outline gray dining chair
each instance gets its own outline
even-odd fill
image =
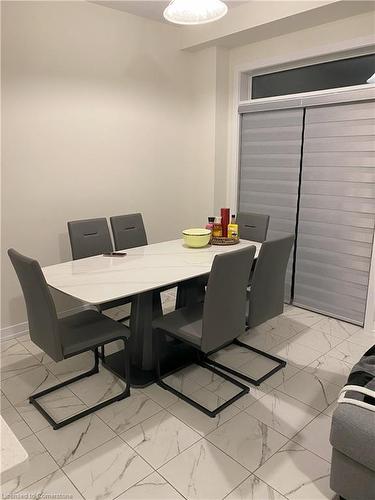
[[[46,419],[55,430],[67,425],[104,407],[116,401],[120,401],[130,395],[130,370],[129,351],[126,345],[130,335],[129,328],[93,310],[89,310],[77,313],[64,318],[58,318],[55,306],[49,288],[39,264],[36,260],[25,256],[10,248],[8,254],[18,277],[23,293],[26,305],[31,341],[41,349],[56,362],[69,358],[87,351],[94,350],[94,364],[93,369],[30,396],[29,401]],[[50,393],[77,381],[99,372],[99,360],[98,347],[120,339],[124,343],[123,357],[125,377],[125,387],[122,392],[115,396],[94,406],[61,421],[57,421],[39,404],[38,399]]]
[[[133,214],[129,214],[110,217],[110,222],[116,251],[129,249],[148,245],[147,237],[142,215],[141,213],[137,213]],[[175,284],[160,288],[154,292],[154,307],[156,314],[162,314],[162,306],[160,293],[172,289],[170,288],[175,288]]]
[[[292,247],[294,242],[294,236],[290,235],[279,239],[270,240],[263,242],[256,262],[250,290],[248,294],[247,330],[255,327],[283,313],[284,303],[285,277],[287,265]],[[209,363],[255,385],[259,385],[278,371],[286,366],[286,361],[276,357],[242,342],[235,338],[233,343],[241,347],[257,353],[275,362],[276,366],[256,380],[245,375],[241,372],[227,368],[223,365],[213,360],[208,360]],[[251,335],[248,340],[251,344]]]
[[[116,250],[122,250],[148,245],[147,237],[141,213],[134,213],[136,214],[131,214],[115,216],[110,217],[110,221]]]
[[[113,246],[106,217],[89,219],[70,221],[67,223],[72,255],[73,260],[85,258],[111,252],[113,251]],[[119,299],[98,305],[97,307],[99,311],[103,311],[128,304],[132,302],[132,297]],[[127,315],[116,320],[120,322],[128,320],[131,316]],[[104,348],[102,352],[102,358],[104,355]]]
[[[261,242],[266,241],[270,217],[269,215],[243,212],[238,212],[237,219],[239,238],[251,241]]]
[[[237,218],[238,230],[240,239],[259,242],[262,242],[266,240],[270,217],[267,215],[252,213],[239,212]],[[191,287],[192,291],[188,290],[188,292],[185,291],[186,287],[182,286],[178,288],[178,294],[176,302],[176,309],[186,302],[186,295],[193,297],[193,300],[201,300],[204,295],[208,279],[208,275],[205,275],[198,278],[193,282]],[[249,274],[248,285],[250,285],[255,264],[254,260],[253,266]]]
[[[70,221],[67,223],[72,255],[73,260],[89,257],[105,253],[112,252],[113,248],[110,234],[106,218],[103,217],[91,219]]]
[[[245,332],[246,318],[245,312],[247,279],[255,254],[255,245],[246,248],[222,254],[215,256],[208,282],[204,303],[196,303],[170,313],[153,321],[156,336],[155,361],[158,385],[169,391],[211,417],[215,417],[218,413],[248,392],[250,388],[224,373],[217,370],[205,362],[209,354],[216,351],[229,344],[236,338]],[[212,411],[165,382],[161,376],[160,358],[161,345],[164,333],[197,349],[197,364],[219,375],[240,389],[240,392]]]

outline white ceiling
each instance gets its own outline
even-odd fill
[[[93,2],[94,3],[99,4],[111,8],[159,21],[166,22],[163,17],[163,12],[167,5],[170,3],[169,0],[98,0]],[[250,0],[225,0],[225,2],[229,8],[233,8],[249,1]]]

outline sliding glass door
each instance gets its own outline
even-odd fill
[[[280,237],[287,234],[297,234],[296,244],[289,263],[286,280],[286,300],[298,305],[358,324],[364,323],[375,221],[375,101],[305,107],[267,111],[244,111],[241,120],[239,211],[270,214],[270,224],[268,238]]]
[[[375,221],[375,102],[367,102],[306,108],[302,169],[301,189],[296,258],[294,304],[306,307],[359,324],[364,322]]]
[[[240,212],[252,212],[270,215],[268,238],[275,238],[295,233],[299,179],[303,122],[303,109],[293,109],[242,114],[241,127],[240,168],[239,199],[238,207]],[[287,268],[286,284],[286,300],[290,301],[292,280],[293,258],[293,251]]]

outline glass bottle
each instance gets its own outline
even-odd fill
[[[212,235],[214,236],[212,237],[221,237],[222,235],[222,228],[221,217],[216,217],[214,222]]]

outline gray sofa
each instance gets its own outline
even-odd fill
[[[331,488],[341,497],[347,500],[375,500],[375,405],[373,410],[348,403],[339,403],[333,414],[330,441],[333,447],[331,470]],[[360,385],[375,390],[375,345],[364,356],[359,363],[354,366],[347,384]],[[375,398],[360,396],[353,392],[349,397],[372,404],[375,404]]]

